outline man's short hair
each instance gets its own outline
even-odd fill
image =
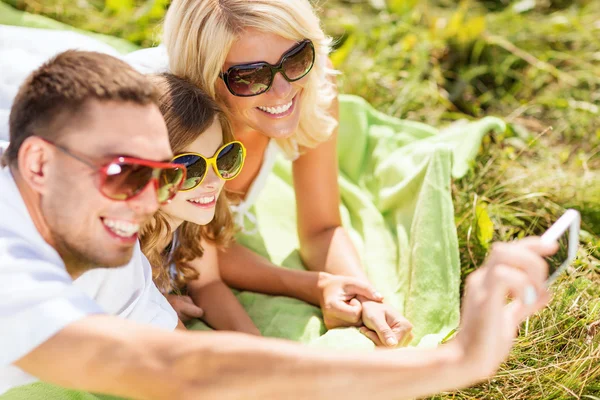
[[[130,102],[141,105],[158,104],[158,95],[154,86],[141,74],[136,71],[126,63],[114,57],[100,53],[69,50],[54,57],[32,73],[21,86],[12,105],[9,121],[10,144],[3,156],[5,164],[9,164],[15,167],[21,145],[29,137],[35,135],[54,141],[60,136],[64,127],[80,118],[81,112],[89,100]]]

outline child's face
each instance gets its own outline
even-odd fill
[[[225,181],[218,176],[212,167],[209,167],[205,178],[199,186],[189,191],[179,192],[171,202],[161,207],[161,210],[167,214],[173,221],[179,222],[188,221],[200,225],[205,225],[211,222],[214,217],[215,213],[216,202],[224,185]],[[220,149],[223,144],[222,128],[217,118],[212,125],[180,153],[191,152],[198,153],[207,158],[211,157]]]

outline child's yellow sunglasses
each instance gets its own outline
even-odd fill
[[[180,191],[189,191],[199,186],[203,181],[207,175],[208,167],[211,166],[215,172],[221,179],[228,180],[234,179],[242,170],[246,154],[246,150],[243,144],[238,141],[233,141],[224,145],[216,152],[214,156],[208,159],[198,153],[184,153],[176,155],[173,159],[171,163],[183,165],[187,168],[187,176],[185,181],[181,187]]]

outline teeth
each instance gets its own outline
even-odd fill
[[[137,224],[120,220],[113,220],[104,218],[103,223],[114,233],[118,236],[128,238],[132,236],[138,232],[141,227]]]
[[[203,204],[208,204],[212,203],[215,199],[215,195],[208,197],[203,197],[187,200],[194,203]]]
[[[290,103],[281,106],[275,107],[261,107],[259,106],[258,108],[263,111],[274,115],[283,113],[289,110],[293,103],[293,101],[288,102]]]

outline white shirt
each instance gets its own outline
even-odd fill
[[[120,268],[97,269],[85,273],[75,281],[71,279],[58,253],[44,241],[34,225],[11,174],[8,168],[0,168],[0,394],[13,387],[37,380],[11,364],[57,333],[71,323],[91,314],[110,313],[141,323],[146,323],[172,331],[177,326],[177,316],[175,312],[153,283],[150,265],[137,244],[130,264]]]

